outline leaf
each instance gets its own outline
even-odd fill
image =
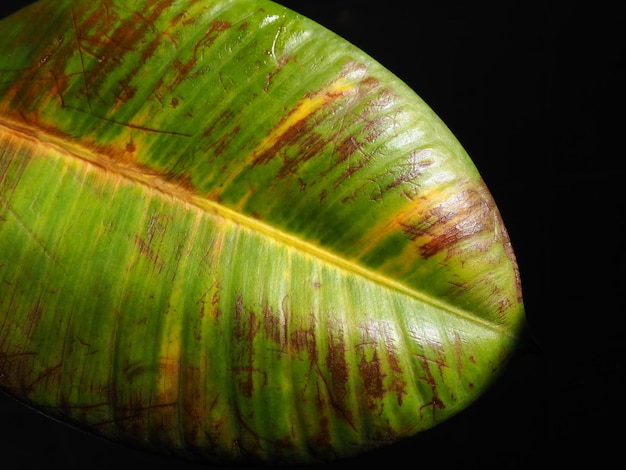
[[[342,458],[392,443],[431,428],[469,406],[489,386],[513,354],[524,320],[519,274],[512,248],[495,202],[465,150],[431,109],[406,85],[364,53],[318,24],[272,2],[260,0],[39,1],[0,22],[0,386],[12,395],[52,417],[113,440],[194,460],[233,463],[309,463]]]

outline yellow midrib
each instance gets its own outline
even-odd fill
[[[403,284],[341,257],[316,245],[289,234],[270,225],[224,206],[216,202],[195,194],[163,179],[150,175],[146,175],[135,168],[122,166],[103,155],[98,154],[78,145],[73,144],[44,131],[0,116],[0,131],[10,133],[44,146],[48,146],[60,153],[73,157],[127,179],[196,207],[203,211],[228,220],[319,259],[331,264],[345,271],[351,272],[379,285],[389,288],[439,309],[507,336],[513,336],[505,328],[470,314],[463,310],[410,288]]]

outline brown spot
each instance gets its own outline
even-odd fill
[[[297,120],[284,131],[269,148],[265,149],[261,152],[255,154],[252,166],[257,166],[266,164],[272,160],[274,156],[278,154],[281,149],[295,139],[298,134],[304,134],[312,115],[310,115],[306,118]],[[285,121],[296,111],[292,110],[287,116],[280,121],[276,127],[279,127]],[[289,173],[289,171],[281,170],[281,173]]]
[[[412,182],[420,177],[423,173],[425,169],[432,165],[433,161],[429,158],[424,159],[422,155],[423,151],[418,151],[411,154],[404,163],[401,164],[396,170],[393,181],[386,186],[385,190],[390,190],[404,184],[412,184]]]
[[[178,173],[174,171],[171,171],[164,175],[163,174],[163,179],[175,185],[185,191],[192,194],[196,192],[196,188],[193,182],[191,174],[186,174]]]
[[[377,350],[375,350],[372,359],[368,361],[363,353],[361,359],[358,365],[358,370],[363,382],[368,400],[368,405],[370,409],[377,409],[376,401],[382,398],[384,393],[383,386],[383,381],[384,375],[382,372]]]
[[[177,108],[179,104],[179,100],[175,97],[174,96],[171,100],[170,104],[173,109]]]
[[[209,144],[203,147],[203,152],[212,154],[209,158],[209,162],[212,162],[228,149],[233,140],[240,133],[240,124],[233,125],[239,118],[229,109],[220,114],[202,134],[203,138],[208,139]],[[219,134],[219,138],[216,138],[218,132],[221,132],[221,125],[230,130],[226,133]]]
[[[430,402],[426,403],[420,407],[420,416],[424,408],[431,408],[432,418],[433,423],[436,422],[435,415],[437,409],[445,409],[446,407],[442,400],[440,399],[438,395],[434,393],[432,397]]]
[[[398,404],[402,405],[403,395],[407,395],[406,388],[406,382],[396,352],[395,342],[390,332],[389,327],[385,322],[376,322],[372,320],[360,327],[362,332],[359,348],[361,352],[361,358],[358,366],[360,375],[364,384],[368,398],[368,406],[372,409],[377,408],[377,402],[387,393],[394,393],[397,397]],[[386,358],[390,373],[390,378],[383,371],[383,363]],[[372,355],[371,360],[366,359],[368,354]],[[373,349],[373,353],[367,351]]]
[[[439,201],[417,220],[407,223],[403,222],[399,223],[405,236],[410,240],[418,243],[419,251],[424,258],[429,258],[445,251],[447,259],[463,250],[459,243],[466,240],[470,240],[481,232],[492,232],[494,228],[494,221],[492,216],[494,207],[493,201],[472,188],[451,195],[444,200]],[[433,202],[425,199],[422,200],[428,204]],[[488,248],[484,247],[474,246],[475,249]],[[488,243],[494,243],[493,237]]]
[[[330,381],[326,384],[329,390],[331,402],[332,406],[338,411],[339,415],[350,421],[350,411],[346,408],[346,403],[348,391],[349,369],[345,354],[345,347],[343,333],[341,329],[337,330],[339,334],[334,334],[333,330],[330,326],[328,330],[329,336],[329,341],[326,362],[326,366],[327,370],[330,375]]]
[[[129,84],[129,80],[133,77],[132,76],[128,76],[118,83],[119,87],[114,93],[115,97],[122,103],[125,103],[131,100],[135,95],[137,91],[137,88]]]
[[[265,334],[275,343],[280,346],[281,351],[285,350],[287,346],[288,324],[287,320],[289,316],[288,296],[284,296],[281,307],[279,311],[275,311],[267,302],[263,307],[262,312],[264,320]]]
[[[243,296],[238,294],[234,308],[234,333],[237,346],[237,357],[233,357],[233,369],[238,378],[239,389],[242,395],[249,398],[254,394],[254,374],[260,373],[264,378],[261,385],[266,383],[267,379],[264,372],[254,367],[255,350],[254,349],[254,340],[261,329],[261,323],[253,309],[246,306],[243,301]]]
[[[173,67],[177,70],[178,74],[174,82],[169,85],[170,89],[174,89],[184,80],[188,79],[197,62],[200,50],[206,48],[210,48],[223,32],[231,28],[231,24],[224,20],[217,20],[209,25],[208,29],[199,41],[195,44],[191,58],[184,63],[177,59],[173,62]]]
[[[308,329],[296,329],[292,332],[289,345],[291,349],[297,353],[306,352],[310,362],[313,364],[317,363],[318,355],[315,334],[315,326],[311,325]]]
[[[273,308],[267,303],[265,303],[262,308],[263,323],[265,335],[271,339],[275,343],[280,343],[281,339],[283,326],[278,316],[274,314]]]
[[[328,417],[322,414],[318,419],[320,426],[319,430],[311,439],[314,449],[322,449],[331,445],[331,437],[329,427],[329,422]],[[320,407],[317,408],[320,409]]]
[[[107,60],[99,61],[100,65],[89,72],[85,77],[86,81],[85,86],[87,94],[96,93],[113,70],[118,67],[122,60],[122,57],[134,50],[137,44],[142,44],[141,59],[137,64],[119,83],[121,89],[126,91],[117,92],[118,98],[123,102],[131,100],[135,93],[134,88],[127,86],[141,66],[149,59],[160,44],[162,38],[156,34],[149,41],[148,39],[152,34],[153,25],[165,9],[172,5],[172,0],[167,0],[149,5],[144,15],[138,15],[127,19],[116,28],[111,30],[110,26],[102,25],[104,15],[99,11],[95,11],[91,16],[84,18],[82,23],[77,25],[76,36],[79,50],[86,54],[93,48],[115,50],[109,55]],[[81,17],[80,12],[77,18]]]
[[[502,297],[497,303],[497,312],[501,314],[506,312],[507,311],[512,307],[512,303],[510,299],[507,297]],[[517,289],[518,294],[520,291],[521,293],[521,289]],[[516,282],[517,280],[517,275],[516,277]]]
[[[391,384],[389,385],[389,389],[396,394],[398,404],[402,406],[403,396],[407,394],[406,388],[407,384],[399,361],[397,355],[394,344],[387,340],[386,345],[389,365],[391,370]]]
[[[514,269],[515,281],[517,296],[516,301],[521,304],[523,300],[521,280],[519,269],[510,239],[501,216],[500,212],[496,209],[497,224],[499,227],[500,234],[506,255]]]
[[[336,147],[335,151],[337,155],[335,162],[336,165],[345,162],[350,157],[360,151],[364,146],[364,144],[358,141],[354,135],[349,135],[339,142]]]
[[[267,375],[265,371],[251,366],[245,366],[243,367],[234,367],[233,370],[239,377],[238,382],[239,389],[242,395],[247,398],[252,398],[254,391],[254,376],[259,375],[263,378],[260,384],[260,388],[267,386]]]
[[[155,272],[160,273],[166,266],[165,261],[161,259],[160,251],[162,243],[171,221],[171,216],[165,216],[159,214],[151,216],[144,233],[146,234],[137,234],[134,241],[140,254],[144,256],[151,261]]]
[[[260,330],[260,321],[258,320],[254,311],[244,305],[242,296],[241,294],[237,296],[234,312],[235,327],[234,331],[236,338],[240,341],[244,341],[251,346],[252,341],[256,336]]]
[[[283,164],[276,177],[278,179],[283,179],[292,175],[296,175],[301,165],[322,152],[323,148],[327,145],[328,141],[322,138],[320,134],[312,131],[305,131],[304,128],[298,129],[296,125],[292,129],[297,133],[301,133],[305,136],[300,145],[299,143],[299,151],[296,153],[297,157],[288,157],[283,154]]]
[[[355,115],[355,108],[371,100],[372,88],[378,86],[378,82],[366,75],[366,67],[359,64],[352,63],[345,66],[340,74],[317,90],[306,94],[272,129],[267,135],[267,139],[253,152],[252,166],[264,165],[273,160],[275,156],[282,155],[284,164],[277,177],[284,177],[297,172],[301,164],[320,154],[330,143],[340,141],[343,130],[350,127],[352,120],[366,120],[367,110],[360,115]],[[331,119],[336,123],[336,131],[325,138],[314,130],[320,122]],[[297,147],[290,158],[285,150],[286,146]],[[339,163],[348,157],[343,147],[339,159]],[[355,74],[362,76],[360,82],[353,79]]]

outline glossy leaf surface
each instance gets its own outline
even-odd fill
[[[465,150],[430,108],[408,87],[364,53],[317,24],[277,4],[261,0],[40,1],[0,22],[0,387],[51,416],[112,439],[189,458],[225,462],[308,463],[352,455],[426,430],[470,405],[485,390],[513,352],[524,314],[517,263],[496,205]]]

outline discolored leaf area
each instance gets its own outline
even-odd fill
[[[457,414],[483,393],[514,353],[524,320],[520,281],[513,250],[495,202],[466,152],[437,115],[406,85],[359,49],[312,21],[273,2],[261,0],[100,0],[40,0],[0,23],[0,386],[13,396],[48,415],[108,439],[193,460],[228,463],[305,464],[347,457],[420,433]]]

